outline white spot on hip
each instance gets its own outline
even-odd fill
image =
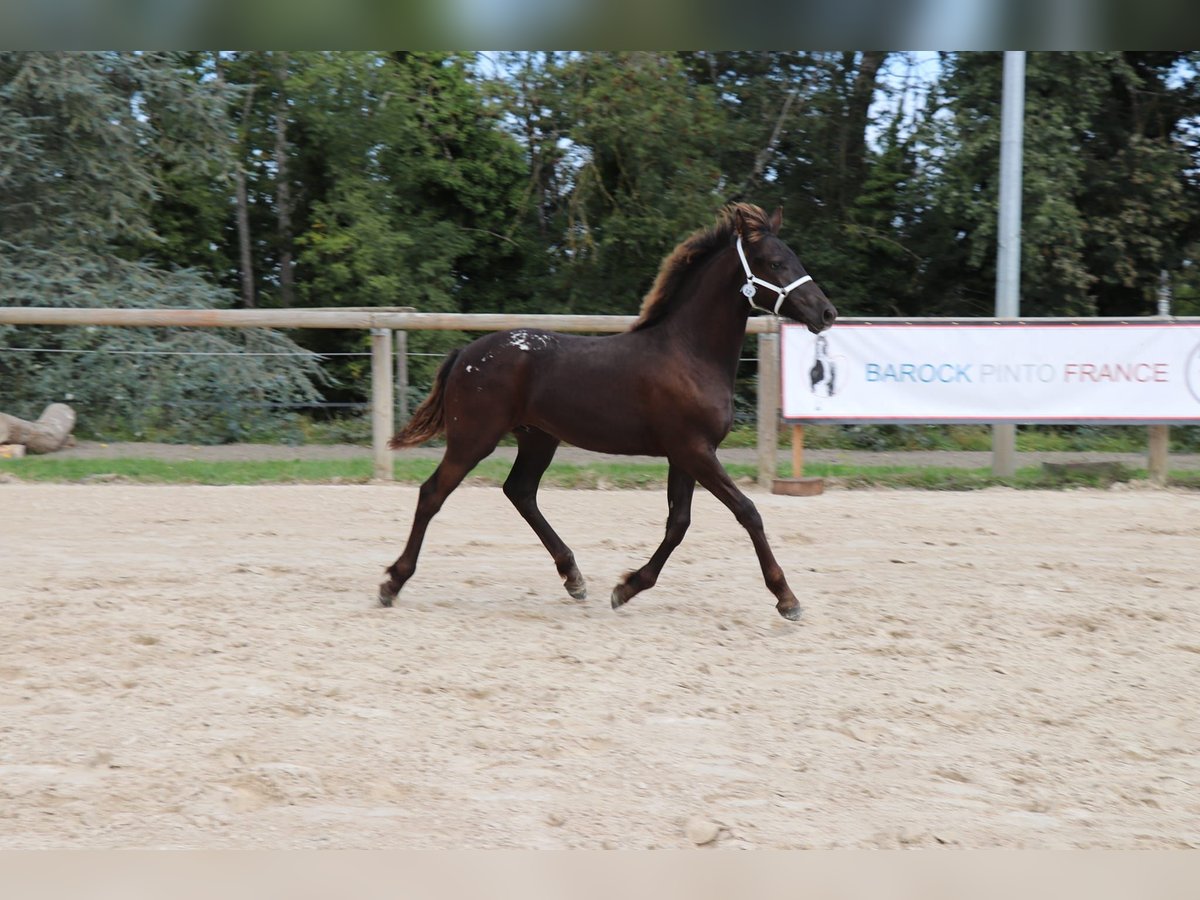
[[[554,342],[549,335],[535,334],[531,334],[523,330],[519,330],[512,333],[510,337],[509,345],[515,347],[523,352],[527,352],[533,350],[542,349]]]

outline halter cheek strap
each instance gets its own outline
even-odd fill
[[[811,276],[805,275],[789,284],[782,287],[759,278],[752,273],[743,248],[742,239],[739,234],[736,246],[739,257],[747,279],[746,283],[742,286],[741,291],[751,306],[778,316],[778,311],[787,295],[793,290],[801,285],[813,280]],[[765,287],[776,292],[778,296],[774,309],[769,310],[764,307],[758,306],[754,301],[757,292],[758,286]]]

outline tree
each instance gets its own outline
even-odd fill
[[[523,186],[524,168],[518,143],[498,126],[498,111],[488,105],[484,90],[471,74],[472,57],[445,53],[365,53],[293,54],[295,168],[305,188],[307,205],[296,222],[298,302],[308,306],[411,306],[422,310],[467,312],[524,309],[537,280],[526,277],[528,243],[514,229]],[[428,333],[413,335],[409,348],[415,353],[435,353],[462,338],[453,335]],[[363,336],[330,333],[312,336],[320,349],[348,349]],[[431,377],[437,361],[418,356],[412,379],[417,384]],[[348,383],[358,375],[346,370],[342,380]]]
[[[1151,312],[1160,270],[1179,264],[1187,244],[1196,234],[1198,206],[1194,154],[1180,140],[1180,126],[1197,115],[1195,69],[1180,69],[1184,54],[1095,53],[1030,53],[1027,71],[1022,239],[1022,312],[1031,315],[1143,315]],[[993,296],[999,139],[1000,55],[992,52],[947,56],[946,73],[939,88],[941,100],[930,112],[925,163],[933,209],[923,233],[929,257],[944,247],[959,266],[936,266],[927,291],[933,296],[957,297],[959,314],[991,314]]]
[[[0,302],[9,305],[108,307],[216,307],[230,305],[230,296],[194,270],[161,268],[140,259],[138,249],[158,242],[150,213],[172,170],[193,164],[204,169],[222,150],[224,100],[217,85],[196,83],[177,53],[0,53],[0,148],[4,149],[0,186]],[[169,329],[0,328],[0,340],[12,350],[0,355],[0,378],[10,412],[26,416],[52,400],[83,399],[93,430],[104,422],[132,431],[172,427],[178,436],[207,440],[238,437],[253,420],[271,418],[275,403],[314,401],[313,365],[294,344],[274,332],[239,332],[233,335]],[[202,353],[191,366],[167,376],[168,355],[143,356],[144,351]],[[297,353],[299,359],[267,367],[263,358],[247,352]]]
[[[323,305],[412,305],[422,309],[465,311],[502,308],[507,290],[499,276],[516,247],[506,233],[521,183],[522,166],[517,145],[498,128],[467,68],[467,60],[450,54],[329,54],[312,61],[296,85],[306,95],[297,130],[308,144],[321,147],[323,192],[314,196],[308,227],[297,240],[305,273],[304,296]]]
[[[1160,271],[1179,271],[1200,233],[1200,156],[1193,131],[1200,116],[1200,53],[1129,52],[1102,61],[1108,87],[1085,145],[1087,171],[1080,205],[1088,220],[1087,262],[1096,279],[1092,291],[1097,315],[1144,315],[1154,312]]]
[[[550,255],[552,296],[563,298],[565,308],[574,311],[635,313],[664,255],[685,235],[710,222],[723,201],[721,172],[714,150],[722,143],[724,118],[712,89],[693,83],[675,54],[587,52],[544,57],[540,71],[519,73],[524,96],[517,115],[528,153],[530,194],[537,198],[530,205],[539,233],[546,235]]]
[[[878,313],[897,304],[893,290],[911,279],[911,271],[884,283],[888,272],[879,268],[881,254],[912,269],[915,263],[905,235],[898,230],[908,198],[902,191],[911,181],[915,163],[899,130],[892,127],[887,148],[872,145],[873,136],[889,130],[868,115],[881,90],[880,77],[891,55],[884,52],[750,52],[712,53],[683,54],[693,78],[715,87],[729,123],[718,151],[731,199],[750,199],[766,203],[780,202],[785,208],[783,233],[839,308],[852,314]]]
[[[294,269],[293,258],[291,167],[289,160],[288,124],[290,112],[287,90],[289,77],[288,56],[287,51],[279,51],[275,56],[275,78],[278,86],[273,117],[276,196],[277,235],[279,252],[279,288],[281,306],[288,307],[295,305]]]

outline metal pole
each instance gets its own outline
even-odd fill
[[[999,206],[995,304],[997,318],[1015,318],[1019,316],[1020,259],[1025,58],[1025,51],[1004,51]],[[1016,472],[1015,437],[1015,424],[993,424],[993,474],[1008,478]]]
[[[1148,473],[1151,483],[1160,487],[1166,486],[1169,469],[1169,424],[1148,425]],[[1157,315],[1165,319],[1170,317],[1172,296],[1170,277],[1167,269],[1161,269],[1157,297]]]
[[[757,418],[758,483],[770,491],[777,472],[778,454],[778,420],[780,404],[780,375],[779,334],[758,334]]]
[[[1160,271],[1159,286],[1157,294],[1157,314],[1161,317],[1170,317],[1171,313],[1171,304],[1172,296],[1170,278],[1168,271],[1164,269]]]
[[[394,433],[394,409],[392,367],[392,330],[385,328],[372,328],[371,333],[372,365],[372,441],[374,465],[373,477],[378,480],[393,480],[392,456],[387,444]]]

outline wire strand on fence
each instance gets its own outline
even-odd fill
[[[196,407],[282,409],[315,409],[336,408],[369,409],[372,404],[365,402],[308,402],[288,403],[266,402],[238,402],[191,400],[178,400],[174,401],[164,401],[159,404],[164,407]]]

